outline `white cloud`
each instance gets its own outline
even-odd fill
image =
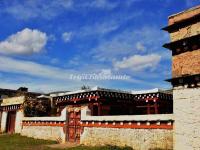
[[[72,37],[72,32],[65,32],[62,34],[62,38],[65,43],[70,42]]]
[[[0,56],[0,72],[2,72],[2,76],[0,76],[0,87],[7,88],[14,88],[16,89],[21,86],[25,86],[30,88],[31,90],[36,91],[43,91],[48,92],[46,91],[68,90],[74,90],[79,88],[83,85],[98,86],[108,87],[114,83],[118,83],[121,81],[106,80],[108,81],[96,80],[86,80],[88,81],[72,80],[70,78],[71,74],[76,75],[81,75],[85,73],[80,70],[77,72],[73,70],[66,69],[57,67],[53,67],[49,65],[44,65],[36,63],[31,61],[27,61],[16,59],[11,58],[4,56]],[[112,70],[108,69],[99,69],[98,72],[88,68],[88,69],[84,68],[83,70],[90,71],[94,71],[89,73],[100,73],[103,75],[112,75]],[[9,73],[9,75],[14,75],[15,79],[9,76],[4,75],[4,71]],[[138,80],[133,80],[132,82],[138,83]]]
[[[86,80],[88,81],[72,80],[70,78],[71,74],[76,75],[81,75],[85,73],[95,73],[105,75],[112,75],[119,74],[118,72],[114,72],[114,70],[110,69],[105,66],[99,67],[99,65],[95,67],[91,65],[81,67],[81,69],[77,69],[77,71],[63,68],[59,67],[54,67],[49,65],[45,65],[33,62],[10,58],[5,56],[0,56],[0,73],[2,73],[2,76],[0,76],[0,87],[7,88],[13,88],[17,89],[18,87],[23,86],[29,87],[33,91],[43,91],[48,92],[46,91],[68,90],[72,90],[79,89],[83,85],[98,86],[115,88],[122,85],[127,86],[126,84],[132,84],[133,83],[142,84],[146,87],[152,86],[155,87],[155,83],[149,83],[145,81],[134,78],[130,78],[130,80],[124,80],[122,81],[118,80],[112,81],[114,80],[108,80],[104,81],[100,80]],[[149,63],[153,63],[152,62],[153,57],[149,62]],[[142,66],[144,63],[137,63]],[[145,61],[147,58],[142,57]],[[9,73],[8,77],[5,72]],[[156,56],[154,61],[157,61]],[[138,88],[137,86],[134,88]]]
[[[132,0],[120,1],[100,0],[50,0],[46,0],[48,1],[40,0],[29,0],[21,2],[22,1],[16,0],[11,2],[7,1],[6,0],[3,4],[2,2],[2,8],[0,12],[8,14],[19,20],[25,20],[39,18],[45,19],[49,20],[60,15],[61,14],[66,12],[67,11],[77,11],[84,10],[89,11],[94,9],[105,10],[112,10],[118,7],[119,6],[128,6],[134,2],[140,0]]]
[[[78,56],[74,56],[76,57],[71,57],[73,58],[69,60],[68,63],[70,65],[77,65],[75,66],[80,65],[80,57]]]
[[[72,73],[73,72],[69,70],[65,70],[62,68],[54,67],[47,65],[45,65],[37,63],[31,61],[27,61],[15,59],[3,56],[0,56],[0,71],[2,71],[12,73],[16,73],[28,75],[47,78],[53,79],[68,80],[70,75],[70,73]]]
[[[131,14],[124,14],[118,13],[120,14],[111,15],[107,18],[102,20],[100,18],[98,22],[93,22],[93,23],[89,25],[83,26],[77,34],[79,36],[94,36],[96,37],[103,36],[110,33],[111,32],[115,31],[121,27],[124,23],[126,23],[134,18],[135,18],[141,15],[142,13],[142,11],[138,11]]]
[[[55,64],[59,63],[59,59],[55,58],[51,59],[50,62],[51,64]]]
[[[26,20],[35,18],[40,17],[46,19],[50,19],[57,16],[65,10],[70,10],[73,6],[73,1],[71,0],[55,0],[51,1],[35,0],[31,0],[27,1],[19,2],[15,1],[11,3],[5,3],[4,9],[0,10],[11,15],[18,19],[22,20]]]
[[[146,48],[141,42],[137,42],[136,45],[136,49],[140,51],[145,51],[146,49]]]
[[[120,4],[116,2],[111,2],[107,0],[84,0],[80,2],[75,0],[50,0],[46,1],[42,0],[29,0],[27,1],[22,1],[24,2],[18,1],[13,1],[12,3],[8,2],[5,2],[3,6],[4,7],[0,12],[6,13],[11,15],[17,19],[21,20],[25,20],[37,18],[41,18],[49,20],[67,11],[78,11],[82,8],[88,10],[92,8],[99,9],[105,9],[110,10],[116,8]]]
[[[24,30],[20,31],[15,34],[11,35],[5,40],[0,42],[0,53],[7,54],[31,54],[40,52],[44,47],[45,46],[47,41],[47,37],[46,33],[44,33],[40,31],[35,29],[33,30],[26,28]]]
[[[120,22],[115,21],[111,20],[113,21],[108,21],[100,23],[98,22],[99,23],[94,23],[94,24],[90,26],[86,26],[82,27],[80,33],[77,35],[82,36],[89,36],[93,35],[98,36],[106,34],[111,32],[119,28],[120,24]]]
[[[109,60],[113,61],[109,58],[114,58],[118,59],[123,57],[126,56],[134,55],[138,54],[138,48],[141,50],[146,49],[145,53],[146,52],[151,53],[157,53],[161,50],[162,46],[163,43],[167,41],[168,38],[165,33],[157,29],[157,27],[149,27],[143,26],[145,27],[130,29],[126,30],[117,34],[111,38],[110,39],[102,40],[99,43],[96,47],[92,49],[91,55],[96,59],[94,60],[105,61]]]
[[[95,8],[112,9],[115,8],[118,6],[118,3],[114,2],[116,3],[113,2],[109,2],[108,0],[93,0],[93,1],[86,4],[86,6],[92,7]]]
[[[114,67],[117,69],[131,69],[133,71],[143,71],[143,70],[148,68],[151,69],[156,67],[160,61],[161,60],[161,56],[160,56],[156,54],[150,54],[148,55],[134,55],[128,58],[124,58],[122,61],[118,61],[114,62]]]
[[[110,75],[111,77],[112,73],[111,69],[101,69],[100,74],[105,75]]]
[[[13,89],[17,89],[20,87],[28,87],[29,89],[29,91],[42,92],[47,92],[60,91],[76,90],[82,86],[84,84],[79,81],[80,82],[71,81],[67,81],[67,85],[66,82],[56,80],[48,79],[47,80],[43,79],[42,80],[37,78],[29,78],[19,75],[21,76],[18,76],[14,75],[18,78],[20,78],[20,81],[17,81],[11,78],[9,79],[7,78],[0,78],[2,81],[1,83],[0,81],[0,87],[2,88]],[[5,79],[3,80],[1,79]]]

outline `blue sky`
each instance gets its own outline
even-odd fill
[[[179,12],[199,4],[199,0],[100,0],[19,0],[2,0],[0,3],[0,68],[0,88],[10,88],[15,89],[21,86],[26,86],[32,91],[36,91],[45,92],[63,90],[71,90],[78,89],[83,85],[120,89],[133,89],[170,88],[170,84],[163,80],[171,77],[171,52],[161,47],[164,43],[169,42],[169,35],[160,29],[167,25],[167,19],[169,15]],[[101,76],[106,75],[108,76],[125,75],[129,78],[125,80],[77,80],[68,78],[72,75],[81,75],[83,74],[96,74]]]

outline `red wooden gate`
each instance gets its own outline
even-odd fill
[[[80,140],[81,129],[80,122],[80,110],[77,111],[76,109],[77,108],[73,109],[69,112],[68,113],[68,128],[67,126],[68,132],[67,132],[68,134],[68,141],[71,142],[79,142]]]
[[[9,111],[8,114],[7,118],[6,131],[8,133],[14,133],[15,131],[15,125],[16,115],[16,111]]]

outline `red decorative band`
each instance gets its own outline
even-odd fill
[[[83,127],[94,127],[111,128],[124,128],[141,129],[171,129],[169,130],[173,129],[173,124],[170,122],[166,123],[168,122],[155,123],[147,122],[125,122],[127,123],[121,122],[82,122],[81,125]]]
[[[64,127],[65,126],[65,122],[22,122],[22,126],[55,126]]]

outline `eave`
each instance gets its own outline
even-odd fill
[[[195,23],[200,21],[200,14],[198,14],[190,18],[184,19],[173,24],[162,28],[162,30],[166,31],[170,33],[174,31],[184,27],[187,26],[192,25],[190,24],[195,24]]]
[[[170,82],[172,82],[170,83],[174,86],[172,87],[182,86],[186,86],[188,88],[200,87],[200,74],[196,74],[192,75],[183,75],[179,77],[175,77],[170,79],[164,80]]]
[[[185,37],[187,38],[182,39],[172,42],[164,44],[163,47],[168,49],[171,50],[172,50],[173,54],[177,54],[187,51],[191,51],[196,50],[200,48],[200,34],[196,35],[194,35],[190,37]]]
[[[101,91],[92,91],[90,92],[78,93],[69,95],[65,95],[56,97],[54,97],[55,102],[56,100],[57,105],[70,105],[77,104],[75,105],[86,103],[106,102],[121,102],[132,103],[144,101],[156,101],[161,99],[164,100],[172,100],[172,95],[170,94],[160,92],[150,93],[140,94],[122,93],[117,92]]]

